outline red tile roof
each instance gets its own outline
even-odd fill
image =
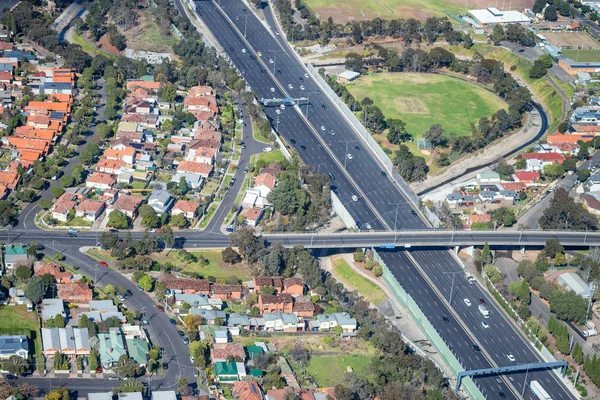
[[[183,161],[178,164],[177,171],[180,172],[197,174],[208,175],[212,171],[213,167],[211,164],[197,162],[191,161]]]
[[[540,179],[540,173],[538,172],[530,171],[532,172],[526,171],[515,171],[514,175],[517,180],[522,181],[535,181]]]
[[[559,153],[528,153],[522,155],[522,158],[527,159],[534,159],[542,161],[561,162],[566,158],[561,154]]]
[[[244,360],[246,356],[245,351],[241,343],[215,343],[211,351],[211,357],[214,359],[226,359],[230,356]]]
[[[253,381],[242,381],[234,382],[232,391],[231,392],[233,396],[237,399],[242,400],[262,400],[263,398],[262,393],[260,387],[256,381],[252,380]]]
[[[195,212],[198,208],[199,204],[191,201],[179,200],[174,204],[173,210],[179,210],[184,212],[185,213]]]
[[[206,292],[210,292],[210,283],[208,280],[192,279],[179,279],[169,275],[163,275],[158,280],[166,283],[167,288],[171,289],[182,290],[192,290]]]
[[[273,189],[275,186],[276,181],[276,177],[273,175],[269,173],[264,173],[259,175],[255,178],[254,187],[259,187],[257,186],[263,185],[269,188],[269,189]]]

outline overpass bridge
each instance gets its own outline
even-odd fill
[[[422,248],[481,246],[487,242],[491,247],[504,247],[523,248],[544,246],[548,239],[557,239],[564,247],[579,248],[593,246],[600,246],[600,232],[572,231],[541,231],[533,230],[511,231],[506,230],[488,231],[456,231],[436,229],[427,229],[423,230],[407,230],[392,232],[385,231],[377,232],[309,233],[281,233],[265,234],[264,238],[269,242],[278,242],[286,247],[303,246],[307,248],[344,248],[371,247],[388,249],[417,247]],[[35,241],[48,244],[52,243],[70,247],[96,246],[101,232],[80,232],[76,238],[67,238],[65,233],[53,231],[34,231],[18,232],[3,231],[0,235],[0,240],[6,240],[5,243],[24,243]],[[191,230],[185,231],[175,231],[176,247],[187,248],[221,249],[231,245],[228,235]],[[132,239],[140,239],[144,232],[130,232]]]

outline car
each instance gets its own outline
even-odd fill
[[[184,344],[188,345],[189,343],[189,342],[188,338],[184,336],[183,338],[182,336],[182,340]]]
[[[353,158],[352,154],[350,153],[348,153],[347,156],[348,159],[352,160]]]
[[[482,327],[486,329],[490,327],[489,326],[487,323],[488,322],[482,321],[481,326],[482,324]]]
[[[514,362],[515,362],[516,359],[515,358],[511,353],[509,353],[506,355],[509,360],[509,361]]]
[[[414,216],[417,216],[417,212],[415,210],[411,210],[411,214]]]
[[[194,370],[194,377],[198,378],[197,377],[199,376],[199,372],[196,370]]]
[[[325,126],[321,126],[321,130],[324,131],[326,130]]]
[[[302,145],[300,146],[301,150],[305,151],[306,150],[306,146]]]
[[[324,109],[326,109],[326,105],[324,104],[323,104],[320,106]]]
[[[309,78],[309,77],[308,73],[305,73],[304,76],[305,78]]]
[[[275,110],[275,111],[277,115],[281,115],[281,111],[278,109]]]
[[[15,380],[19,378],[16,375],[8,374],[6,376],[7,381],[8,380]]]
[[[300,90],[305,90],[305,87],[302,85],[300,85]]]
[[[57,180],[65,173],[62,171],[58,171],[52,178],[52,180]]]
[[[272,88],[271,86],[270,91],[274,93],[275,92],[275,88],[273,86]]]
[[[233,186],[235,184],[236,180],[236,178],[232,178],[229,183],[229,186]]]
[[[157,305],[157,307],[156,307],[159,312],[163,312],[165,311],[163,306],[161,305]]]
[[[294,139],[290,139],[290,143],[292,144],[296,144],[296,140]]]
[[[156,233],[156,229],[149,229],[148,232],[151,233]]]
[[[274,33],[277,35],[279,35],[279,32],[277,31]]]
[[[333,174],[329,173],[328,172],[328,176],[329,176],[331,180],[335,180],[335,178]]]
[[[269,59],[269,63],[273,64],[274,63],[273,59]]]
[[[143,288],[141,286],[137,285],[136,284],[136,289],[137,287],[138,291],[143,291]]]
[[[75,233],[79,233],[79,230],[74,228],[70,228],[68,231],[68,232]]]
[[[248,53],[247,52],[247,51],[244,47],[242,50],[243,55],[244,54]]]
[[[111,376],[107,379],[112,380],[120,380],[120,377],[116,376]]]
[[[382,170],[381,173],[382,176],[386,177],[387,176],[386,172]]]
[[[473,348],[476,352],[480,352],[481,351],[480,347],[476,344],[475,345],[474,343]]]
[[[246,149],[246,144],[244,143],[241,144],[241,149]]]
[[[149,325],[149,321],[145,319],[143,321],[142,319],[142,323],[144,326],[148,326]]]
[[[226,231],[230,232],[234,232],[235,230],[235,225],[231,224],[227,226]]]
[[[176,321],[174,319],[170,319],[170,323],[175,326],[176,325]]]
[[[281,104],[280,107],[281,110],[285,110],[285,105],[283,104]]]
[[[486,303],[484,299],[482,298],[479,299],[480,304],[485,305]]]
[[[304,82],[304,78],[302,77],[301,77],[298,79],[302,82]]]
[[[244,173],[248,173],[248,171],[249,171],[247,167],[244,168]]]
[[[517,51],[520,53],[524,52],[524,48],[523,50],[522,48]]]
[[[332,136],[335,135],[335,131],[333,130],[331,130],[330,133]]]
[[[258,51],[257,54],[259,57],[262,57],[262,52]]]
[[[123,295],[117,295],[117,299],[120,301],[124,301],[125,299]]]
[[[449,319],[445,314],[442,318],[445,323],[449,323],[450,321]]]
[[[72,232],[68,232],[66,235],[67,237],[72,238],[77,237],[77,234],[76,234]]]
[[[184,336],[184,333],[182,331],[178,330],[178,334],[182,337]]]
[[[369,223],[365,223],[364,225],[366,229],[370,231],[371,229],[372,231],[372,227]]]
[[[292,84],[288,84],[288,88],[291,89],[293,89],[293,85]]]
[[[506,398],[506,394],[505,393],[501,391],[501,392],[498,393],[499,397],[502,398]]]
[[[99,367],[96,369],[96,373],[102,373],[102,369],[103,368]]]
[[[471,302],[468,298],[464,298],[466,299],[463,299],[463,301],[466,305],[470,307],[472,303]]]
[[[99,264],[100,266],[104,267],[108,267],[108,264],[104,261],[100,261]]]
[[[357,144],[356,146],[354,146],[355,151],[356,150],[360,150],[360,148]]]
[[[234,48],[233,47],[229,47],[230,51],[234,51]]]
[[[265,147],[264,149],[263,147],[263,152],[270,152],[274,149],[271,147]]]
[[[167,370],[168,368],[168,363],[162,363],[162,368],[163,370]]]
[[[352,195],[352,197],[351,197],[353,201],[356,201],[354,202],[358,201],[358,197],[356,195]]]

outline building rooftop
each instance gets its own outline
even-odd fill
[[[559,275],[558,282],[569,290],[573,291],[579,295],[585,298],[590,298],[591,292],[589,285],[585,283],[581,277],[575,273],[570,272]]]

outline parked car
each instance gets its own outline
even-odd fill
[[[100,261],[99,264],[100,266],[104,267],[108,267],[108,264],[104,261]]]
[[[137,285],[136,287],[139,291],[143,291],[143,288],[141,286]]]
[[[157,304],[157,309],[158,311],[163,312],[165,311],[163,306],[159,304],[158,306]]]
[[[188,338],[184,336],[183,338],[182,336],[182,340],[184,344],[188,345],[189,343],[189,342]]]
[[[66,235],[67,237],[72,238],[77,237],[77,234],[76,234],[72,232],[68,232]]]

